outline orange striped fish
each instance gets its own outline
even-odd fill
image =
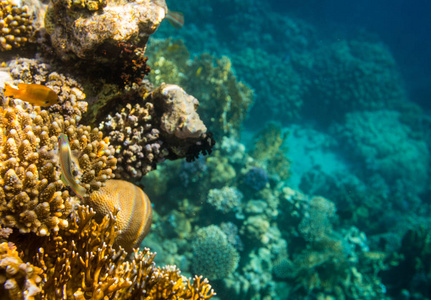
[[[184,23],[184,17],[183,13],[175,11],[170,11],[168,10],[166,17],[172,26],[177,29],[181,29],[183,27]]]

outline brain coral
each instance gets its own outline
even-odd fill
[[[382,110],[384,111],[366,112],[359,112],[347,114],[345,124],[336,128],[337,133],[345,142],[350,152],[358,157],[362,160],[366,170],[376,172],[382,176],[390,186],[394,186],[399,179],[409,190],[418,192],[423,191],[427,183],[427,168],[429,161],[429,152],[426,143],[422,140],[414,139],[412,129],[400,121],[400,113],[393,111]]]
[[[239,255],[235,248],[228,242],[226,234],[218,227],[214,225],[202,228],[197,231],[196,236],[192,243],[193,253],[193,271],[198,273],[203,274],[211,279],[220,279],[225,277],[232,273],[237,267],[239,260]]]

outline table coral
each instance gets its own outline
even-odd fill
[[[28,8],[25,6],[21,7],[17,6],[14,2],[7,0],[2,0],[0,3],[0,50],[3,51],[21,47],[27,43],[34,29],[32,24],[31,15],[28,11]]]

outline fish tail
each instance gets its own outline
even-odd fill
[[[168,20],[173,27],[177,29],[181,29],[183,27],[184,23],[184,17],[183,13],[175,11],[168,11],[167,15],[166,16]]]
[[[18,94],[19,90],[14,88],[7,83],[5,83],[4,92],[4,96],[10,97],[11,96],[16,96]]]

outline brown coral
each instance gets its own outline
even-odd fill
[[[14,48],[18,48],[24,46],[28,41],[30,36],[34,29],[32,23],[31,16],[26,6],[19,7],[11,1],[7,0],[2,0],[0,3],[0,51],[10,50]]]
[[[126,253],[123,249],[116,250],[113,245],[118,233],[115,216],[116,212],[105,216],[101,223],[97,223],[94,219],[96,213],[87,207],[79,206],[73,222],[68,230],[62,230],[56,235],[52,235],[42,248],[40,248],[37,260],[44,272],[42,295],[41,299],[54,299],[55,297],[65,299],[185,299],[202,300],[209,299],[215,294],[206,280],[196,276],[193,281],[182,276],[176,266],[168,266],[160,269],[153,264],[154,255],[147,248],[142,251],[134,251],[131,261],[126,260]]]
[[[2,208],[0,212],[0,222],[3,226],[17,228],[21,233],[34,232],[40,235],[47,235],[52,230],[57,231],[68,226],[68,218],[75,200],[71,198],[68,191],[60,180],[60,173],[58,165],[58,158],[56,154],[58,136],[60,132],[67,133],[71,142],[71,149],[77,156],[78,177],[81,183],[89,193],[100,188],[104,182],[112,176],[112,168],[115,168],[115,158],[111,155],[112,149],[105,146],[101,132],[86,126],[77,125],[75,119],[65,120],[59,115],[51,115],[45,110],[27,105],[25,109],[18,105],[13,107],[0,107],[0,158],[0,204]]]
[[[41,269],[30,264],[23,262],[16,248],[16,246],[11,243],[4,242],[0,244],[0,290],[1,298],[5,300],[4,295],[8,299],[22,299],[33,300],[37,294],[41,291],[40,287],[42,279],[41,277],[42,271]]]
[[[117,216],[117,225],[121,231],[116,240],[116,244],[121,246],[129,253],[135,248],[139,246],[144,238],[148,233],[151,227],[152,219],[152,209],[150,201],[147,195],[137,186],[124,180],[108,180],[105,186],[91,194],[88,200],[89,205],[102,217],[110,213],[114,212],[116,208],[120,210]]]
[[[99,124],[99,129],[110,138],[110,143],[114,146],[118,159],[116,175],[121,178],[139,178],[156,168],[157,164],[166,159],[188,158],[192,159],[200,153],[209,154],[214,143],[211,134],[206,132],[206,128],[196,112],[198,101],[186,93],[179,86],[163,84],[141,100],[135,99],[136,104],[128,103],[123,106],[117,106],[115,114],[111,113]]]
[[[50,113],[57,113],[62,115],[66,119],[74,118],[78,117],[77,121],[80,120],[82,114],[86,112],[87,108],[87,102],[83,101],[85,97],[82,86],[77,81],[70,77],[56,72],[52,72],[52,68],[50,64],[34,59],[19,58],[11,61],[7,64],[14,82],[12,83],[17,84],[21,82],[28,83],[42,84],[54,90],[59,95],[59,103],[52,106],[48,109]]]

